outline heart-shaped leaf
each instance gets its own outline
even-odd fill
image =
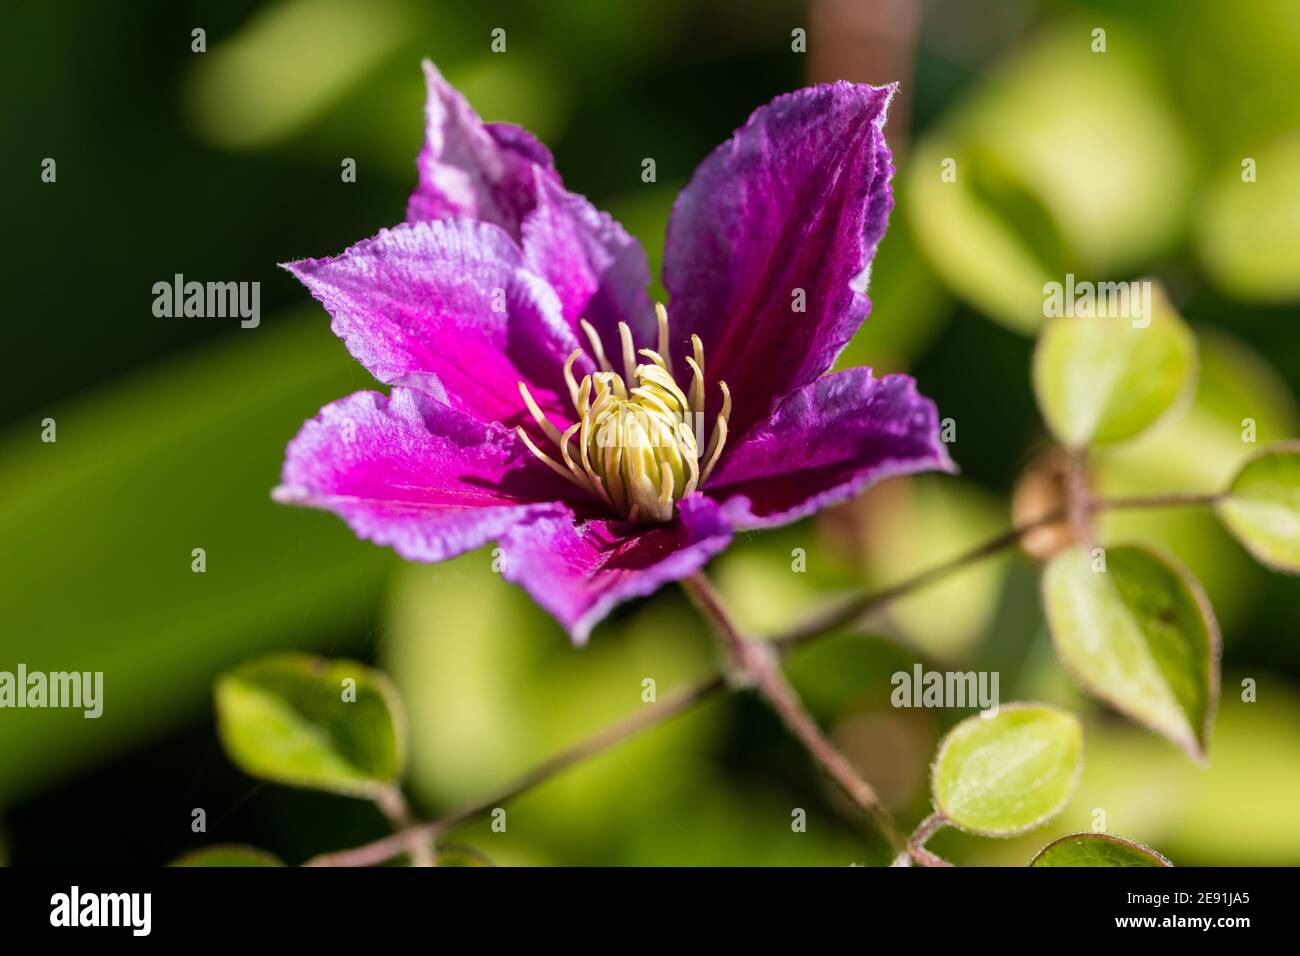
[[[1173,864],[1157,852],[1145,846],[1107,834],[1086,832],[1065,836],[1045,846],[1031,861],[1030,866],[1037,867],[1169,867]]]
[[[1204,759],[1218,694],[1220,635],[1211,607],[1195,578],[1171,560],[1148,548],[1126,544],[1090,553],[1077,545],[1058,554],[1047,567],[1042,581],[1046,616],[1058,657],[1082,687],[1134,720],[1165,736],[1197,759]]]
[[[1004,707],[992,717],[974,716],[958,724],[941,742],[932,771],[932,792],[936,808],[953,824],[962,829],[994,837],[1012,836],[1038,826],[1059,812],[1072,793],[1082,765],[1082,728],[1075,716],[1045,705],[1020,704]]]
[[[1197,345],[1194,336],[1168,304],[1159,288],[1138,282],[1137,289],[1151,288],[1151,295],[1128,290],[1129,283],[1122,283],[1118,311],[1127,311],[1131,316],[1063,316],[1052,320],[1040,336],[1033,358],[1033,383],[1038,405],[1049,428],[1059,441],[1070,448],[1127,440],[1147,430],[1194,390]]]
[[[1226,495],[1218,503],[1217,508],[1221,521],[1246,549],[1261,563],[1278,570],[1300,573],[1300,442],[1287,442],[1269,447],[1244,465],[1233,480]]]
[[[260,867],[283,867],[284,863],[273,854],[255,847],[245,845],[227,844],[207,847],[187,853],[173,861],[169,866],[178,867],[222,867],[231,868]]]
[[[399,696],[384,675],[351,661],[332,661],[301,654],[285,654],[258,659],[220,677],[216,684],[217,729],[228,755],[245,773],[275,782],[357,796],[374,797],[391,786],[403,773],[406,747]]]

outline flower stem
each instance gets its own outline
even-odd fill
[[[1057,510],[1012,528],[995,536],[951,559],[877,592],[867,593],[849,599],[839,605],[774,638],[772,643],[782,651],[792,648],[856,622],[867,614],[981,560],[1015,545],[1027,534],[1039,528],[1055,523],[1065,517],[1064,509]]]
[[[1213,505],[1225,497],[1225,493],[1169,493],[1150,495],[1100,499],[1093,502],[1092,507],[1094,511],[1144,509],[1168,507]]]
[[[1067,514],[1074,541],[1090,550],[1094,547],[1095,537],[1093,531],[1092,517],[1097,512],[1096,501],[1093,495],[1091,476],[1088,464],[1086,451],[1082,450],[1070,451],[1066,477],[1067,499]]]
[[[697,606],[718,632],[741,681],[752,685],[767,701],[789,729],[803,744],[815,760],[861,810],[867,813],[894,850],[903,849],[905,843],[892,818],[871,786],[824,734],[803,705],[782,671],[776,653],[766,642],[746,639],[738,630],[709,581],[701,572],[683,580],[682,585]]]
[[[642,731],[688,710],[728,686],[721,673],[614,724],[548,760],[486,798],[466,806],[441,819],[407,826],[392,835],[352,849],[323,854],[306,862],[307,866],[367,866],[380,864],[406,851],[412,839],[430,842],[458,826],[505,803],[572,766]],[[868,614],[983,559],[1016,545],[1027,533],[1065,518],[1064,510],[1058,510],[1012,528],[955,557],[880,591],[859,595],[781,635],[761,643],[762,649],[783,652],[838,630]],[[1095,511],[1215,504],[1222,496],[1218,494],[1170,494],[1094,500],[1091,507]],[[806,715],[791,688],[787,697],[795,702],[790,716],[801,715],[791,729],[817,740],[822,734]],[[786,684],[774,661],[770,664],[781,684]],[[783,699],[778,685],[771,684],[777,700]],[[849,767],[852,780],[860,780]]]
[[[466,822],[491,811],[563,771],[627,739],[643,730],[661,723],[689,709],[726,687],[723,675],[716,675],[693,686],[664,698],[652,706],[647,704],[639,711],[552,757],[502,788],[437,820],[406,826],[398,833],[351,849],[319,855],[306,862],[307,866],[369,866],[382,863],[405,851],[414,839],[426,844]]]
[[[881,590],[855,596],[772,639],[771,643],[783,652],[852,624],[872,612],[984,559],[1016,545],[1030,532],[1070,517],[1068,508],[1063,507],[1011,528],[946,561]],[[1087,506],[1090,512],[1204,505],[1213,504],[1222,498],[1222,494],[1193,494],[1171,493],[1160,495],[1091,499]]]
[[[947,825],[949,821],[941,812],[936,811],[922,821],[908,839],[907,851],[911,858],[923,866],[932,867],[951,867],[952,864],[926,849],[925,844],[932,836]]]
[[[416,832],[408,804],[400,789],[394,785],[386,788],[374,797],[374,801],[380,810],[389,820],[395,831],[395,836],[402,837],[402,844],[409,857],[413,866],[430,867],[436,865],[431,840]]]

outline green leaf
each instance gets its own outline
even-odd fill
[[[989,317],[1028,335],[1043,325],[1043,283],[1071,272],[1091,279],[1123,277],[1177,240],[1187,192],[1191,152],[1162,97],[1150,66],[1154,56],[1142,35],[1108,23],[1109,50],[1103,55],[1092,53],[1086,39],[1093,25],[1072,20],[1041,33],[972,88],[971,94],[916,144],[904,182],[911,202],[898,205],[908,216],[932,269],[951,289]],[[1102,134],[1079,138],[1082,128]]]
[[[374,381],[321,326],[323,312],[312,307],[264,316],[260,328],[238,331],[49,408],[57,423],[57,443],[40,441],[40,415],[17,422],[0,440],[0,540],[3,544],[0,603],[6,670],[24,661],[30,671],[104,671],[107,698],[101,718],[87,720],[76,710],[9,709],[0,721],[0,806],[13,806],[64,779],[210,714],[213,678],[231,667],[275,649],[327,647],[371,627],[389,571],[397,563],[391,551],[360,541],[338,517],[275,504],[270,496],[288,442],[322,404]],[[206,549],[206,573],[193,571],[195,548]]]
[[[994,717],[974,716],[957,725],[941,742],[932,772],[932,791],[936,807],[958,828],[988,836],[1001,837],[1012,836],[1042,824],[1060,811],[1074,789],[1082,764],[1082,728],[1075,716],[1045,705],[1019,704],[1003,707]]]
[[[1122,441],[1143,433],[1195,390],[1196,339],[1167,302],[1158,286],[1150,297],[1150,313],[1141,319],[1121,317],[1059,317],[1050,322],[1038,340],[1033,359],[1033,385],[1040,410],[1055,437],[1068,447],[1081,448],[1091,444]]]
[[[1242,341],[1214,327],[1197,328],[1199,360],[1197,393],[1186,411],[1167,424],[1120,446],[1111,446],[1095,458],[1095,485],[1113,497],[1157,495],[1167,493],[1208,494],[1225,492],[1241,467],[1264,447],[1300,433],[1300,414],[1285,378],[1264,357]],[[1113,510],[1101,515],[1101,538],[1111,541],[1142,541],[1176,555],[1202,585],[1225,635],[1252,618],[1260,590],[1270,584],[1244,549],[1232,545],[1230,535],[1213,509],[1191,508]]]
[[[301,654],[281,654],[259,659],[218,678],[216,689],[218,731],[228,755],[249,775],[285,784],[373,798],[399,779],[404,769],[406,745],[400,697],[384,675],[351,661],[332,661]]]
[[[1216,177],[1205,198],[1197,236],[1197,249],[1209,275],[1220,287],[1237,298],[1250,302],[1273,303],[1293,301],[1300,297],[1300,187],[1292,171],[1300,167],[1300,133],[1291,132],[1282,139],[1259,148],[1248,146]],[[1247,172],[1242,163],[1250,161],[1255,179],[1243,179]]]
[[[205,139],[225,149],[263,149],[283,141],[326,112],[401,46],[406,28],[399,13],[388,3],[374,3],[363,9],[335,0],[311,3],[285,3],[266,7],[206,55],[196,58],[184,88],[187,113]],[[299,44],[294,37],[312,35],[313,44]]]
[[[233,844],[226,844],[207,847],[187,853],[173,861],[169,866],[178,867],[283,867],[284,863],[273,854],[252,846]]]
[[[436,865],[440,867],[496,867],[487,855],[475,847],[458,845],[443,845],[438,848],[436,856]]]
[[[1300,442],[1288,442],[1271,446],[1245,464],[1233,480],[1225,497],[1218,502],[1217,511],[1225,526],[1258,561],[1277,570],[1300,574]]]
[[[1103,833],[1076,833],[1057,839],[1042,849],[1029,864],[1034,867],[1171,867],[1171,862],[1149,847]]]
[[[1212,726],[1219,683],[1220,634],[1213,612],[1198,583],[1181,567],[1149,548],[1129,545],[1108,548],[1095,558],[1078,545],[1060,553],[1050,563],[1043,577],[1044,606],[1057,655],[1081,686],[1127,716],[1171,740],[1198,760],[1203,760]]]

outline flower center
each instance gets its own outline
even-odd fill
[[[629,326],[619,322],[623,367],[622,374],[613,370],[594,328],[584,319],[580,324],[589,341],[599,370],[576,382],[572,366],[585,352],[578,348],[565,360],[564,375],[578,421],[562,432],[546,418],[521,380],[519,390],[536,423],[560,453],[562,464],[536,446],[521,426],[516,430],[531,452],[551,469],[604,501],[611,510],[635,523],[666,522],[672,519],[676,502],[695,491],[710,475],[725,445],[732,398],[725,382],[718,382],[724,401],[707,444],[703,434],[705,399],[703,346],[698,336],[692,334],[693,356],[684,359],[693,373],[688,396],[677,384],[672,370],[666,309],[656,304],[659,349],[635,351]],[[637,353],[648,361],[637,364]]]

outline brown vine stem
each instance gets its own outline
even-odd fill
[[[771,640],[779,650],[784,651],[855,623],[870,613],[890,603],[968,566],[1017,544],[1025,535],[1037,529],[1060,521],[1065,515],[1065,509],[1057,509],[1043,516],[1016,526],[944,562],[882,590],[848,599],[837,606],[811,618],[803,624]]]
[[[416,824],[390,836],[351,849],[323,854],[306,862],[307,866],[367,866],[381,864],[406,851],[413,838],[429,843],[463,823],[491,811],[564,770],[640,732],[688,710],[728,686],[721,673],[618,722],[540,764],[505,787],[438,820]],[[1028,533],[1066,517],[1062,509],[1012,528],[947,561],[882,590],[852,598],[797,627],[762,643],[780,653],[844,628],[892,602],[1016,544]],[[1090,507],[1096,511],[1212,504],[1222,497],[1216,494],[1172,494],[1093,500]]]
[[[1074,450],[1069,452],[1066,480],[1067,492],[1067,513],[1074,540],[1089,550],[1093,548],[1095,543],[1092,519],[1097,510],[1093,493],[1090,471],[1085,450]]]
[[[953,865],[925,848],[925,843],[937,832],[949,824],[943,813],[936,811],[921,822],[907,840],[906,856],[923,866],[932,867],[950,867]]]
[[[704,616],[711,622],[721,638],[741,683],[752,685],[767,701],[789,729],[802,743],[814,759],[860,809],[867,814],[894,850],[905,848],[905,842],[892,818],[871,786],[824,734],[816,722],[806,710],[781,669],[778,656],[768,642],[751,640],[742,635],[706,577],[698,572],[680,583]]]
[[[469,804],[440,819],[410,826],[388,837],[351,849],[319,855],[306,862],[307,866],[369,866],[384,862],[405,851],[413,839],[426,845],[463,823],[489,812],[568,768],[629,738],[641,731],[691,709],[697,704],[725,687],[723,675],[716,675],[689,688],[677,692],[605,728],[574,746],[538,765],[522,776],[484,798]]]
[[[413,866],[430,867],[435,865],[435,858],[431,841],[421,838],[415,831],[415,822],[410,813],[409,806],[400,789],[396,786],[390,786],[381,791],[375,796],[374,801],[380,810],[389,820],[395,831],[395,835],[403,840],[403,849],[407,852]]]
[[[1159,508],[1166,507],[1214,505],[1225,497],[1225,493],[1171,493],[1142,496],[1120,497],[1095,500],[1092,505],[1094,511]]]

